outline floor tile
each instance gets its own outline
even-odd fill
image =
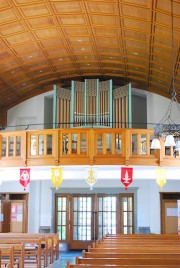
[[[61,252],[60,255],[59,260],[58,260],[50,267],[55,268],[66,268],[66,264],[68,261],[72,263],[73,265],[75,262],[76,255],[77,256],[82,256],[82,251],[78,252],[80,251],[69,251],[67,252]]]

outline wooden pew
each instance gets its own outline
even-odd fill
[[[0,238],[7,238],[11,237],[12,238],[28,238],[32,239],[41,238],[41,242],[42,254],[44,259],[45,267],[50,263],[50,264],[54,262],[54,260],[59,258],[59,245],[58,234],[56,233],[50,233],[46,234],[42,233],[31,233],[33,234],[25,233],[0,233]],[[48,257],[50,261],[48,262]]]
[[[82,251],[82,258],[76,256],[76,264],[67,263],[67,268],[94,267],[125,267],[176,267],[180,267],[180,237],[176,235],[165,235],[161,237],[161,235],[152,235],[149,239],[149,235],[132,235],[133,238],[131,240],[131,235],[119,235],[116,237],[106,237],[95,243],[93,243],[93,247],[88,247],[88,252]]]
[[[5,267],[7,267],[7,265],[9,265],[13,267],[15,266],[19,268],[24,268],[24,258],[23,253],[24,247],[21,243],[21,245],[15,244],[0,244],[1,258],[1,265]]]
[[[108,265],[102,264],[104,265],[94,264],[96,265],[92,264],[72,264],[69,262],[67,262],[66,268],[179,268],[179,265],[172,265],[174,266],[170,265],[147,265],[149,266],[145,265]]]
[[[1,247],[0,245],[1,255],[1,268],[2,266],[6,267],[7,264],[10,264],[12,268],[13,266],[14,268],[14,247],[11,245],[7,246],[2,245]]]
[[[180,236],[178,235],[161,235],[163,236],[157,235],[132,235],[132,237],[125,235],[124,236],[110,237],[104,237],[99,240],[96,241],[96,243],[107,243],[124,242],[130,242],[134,243],[142,241],[157,242],[167,242],[169,241],[180,242]]]
[[[24,252],[21,252],[23,255],[21,263],[22,267],[24,267],[24,263],[35,263],[37,268],[41,268],[42,267],[41,262],[41,239],[39,238],[33,239],[29,238],[21,238],[17,237],[15,238],[9,237],[5,237],[7,238],[2,238],[0,239],[0,243],[1,243],[5,245],[11,245],[11,244],[19,246],[23,244],[24,246]]]
[[[180,253],[180,249],[176,247],[171,247],[167,248],[157,247],[156,248],[150,247],[130,247],[128,248],[129,252],[134,253],[142,252],[143,253],[152,253],[156,252],[163,253],[173,253],[175,252]],[[114,248],[111,247],[93,248],[90,246],[88,246],[88,252],[104,252],[125,253],[127,252],[127,248],[114,247]]]
[[[90,264],[99,265],[97,264],[106,265],[169,265],[173,267],[175,265],[179,265],[180,268],[180,258],[178,259],[173,259],[153,258],[152,259],[146,258],[84,258],[76,257],[76,264]]]
[[[130,241],[134,240],[138,240],[138,241],[142,239],[149,240],[153,240],[151,241],[158,240],[173,240],[180,241],[180,236],[177,234],[118,234],[114,235],[107,235],[101,238],[100,240],[119,240],[121,241],[127,239],[125,240],[130,240]]]
[[[131,235],[118,235],[117,238],[105,238],[95,243],[94,242],[92,247],[88,247],[88,252],[83,251],[82,254],[83,254],[82,258],[76,258],[76,264],[103,265],[129,265],[135,265],[139,267],[142,265],[149,267],[149,265],[154,266],[160,265],[164,267],[167,265],[170,267],[178,266],[178,264],[180,268],[180,239],[178,235],[172,236],[163,236],[163,239],[160,235],[156,237],[154,234],[151,238],[147,235],[143,236],[133,235],[131,236],[134,238],[130,239]]]
[[[176,244],[180,244],[180,236],[178,235],[138,235],[136,233],[136,235],[129,236],[131,235],[121,235],[110,237],[104,237],[99,240],[96,240],[96,244],[112,244],[110,245],[117,244],[123,244],[121,243],[128,244],[147,244],[148,242],[149,246],[151,244],[163,244],[167,243]]]
[[[176,247],[180,246],[180,243],[172,242],[172,241],[168,243],[160,242],[149,242],[149,243],[146,241],[139,242],[137,241],[136,243],[132,242],[134,243],[128,242],[129,243],[124,242],[110,243],[94,243],[93,242],[92,247],[97,248],[115,248],[119,247],[123,248],[136,247],[150,247],[158,247],[169,248],[167,247],[172,246]]]
[[[134,238],[138,238],[138,240],[140,236],[141,237],[145,238],[146,237],[153,238],[157,237],[156,238],[164,239],[162,238],[173,237],[178,237],[178,234],[154,234],[150,233],[152,234],[108,234],[102,237],[105,238],[117,238],[122,237],[131,238],[129,239]]]
[[[174,252],[170,253],[164,252],[166,253],[160,252],[162,253],[156,252],[144,252],[146,253],[140,252],[133,253],[131,252],[121,252],[117,253],[111,252],[103,252],[105,253],[99,252],[86,252],[84,249],[82,252],[82,257],[85,258],[148,258],[156,258],[171,259],[175,258],[176,259],[180,259],[180,253]]]

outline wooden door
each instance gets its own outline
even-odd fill
[[[10,232],[21,233],[27,232],[26,231],[26,219],[27,215],[26,208],[26,201],[24,200],[13,200],[12,202],[11,200],[11,205],[10,222]]]
[[[178,200],[180,200],[180,193],[178,192],[168,192],[164,193],[160,193],[161,209],[161,233],[165,233],[169,234],[174,233],[178,234]]]
[[[177,200],[163,200],[162,204],[162,208],[163,216],[162,214],[163,224],[162,233],[169,234],[177,234],[178,232],[178,224],[177,207]]]

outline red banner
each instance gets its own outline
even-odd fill
[[[20,183],[24,188],[25,191],[28,184],[30,181],[30,168],[23,168],[21,169],[20,170],[20,181],[19,181]]]
[[[129,184],[131,184],[133,180],[133,168],[121,168],[121,181],[125,187],[126,191],[128,188]]]

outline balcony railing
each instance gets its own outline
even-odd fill
[[[95,128],[79,128],[77,129],[56,129],[28,131],[8,132],[2,132],[0,135],[0,166],[3,167],[22,166],[69,165],[133,165],[156,166],[160,165],[169,166],[179,166],[180,162],[180,156],[178,151],[176,158],[173,155],[173,149],[169,147],[165,149],[163,140],[161,140],[163,150],[151,150],[150,148],[153,135],[153,130],[141,129]]]

